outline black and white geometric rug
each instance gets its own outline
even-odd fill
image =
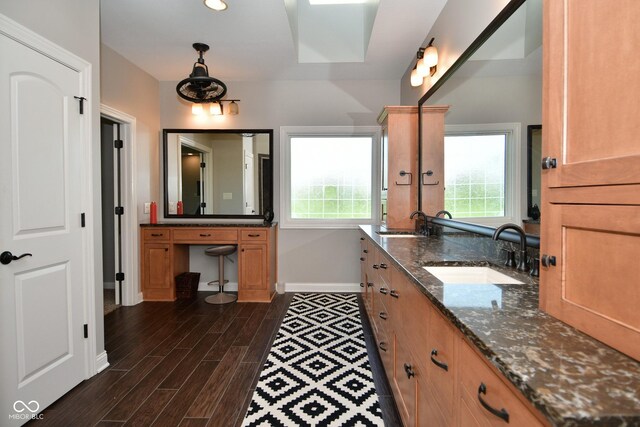
[[[295,294],[263,368],[255,391],[242,426],[384,426],[382,412],[375,390],[361,323],[356,294]]]

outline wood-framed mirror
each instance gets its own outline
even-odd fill
[[[266,212],[273,212],[273,129],[163,129],[163,148],[164,218],[262,219]]]

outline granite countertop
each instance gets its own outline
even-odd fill
[[[480,351],[554,426],[640,426],[640,362],[628,357],[539,310],[537,280],[514,269],[491,265],[496,269],[525,283],[521,285],[466,286],[461,291],[453,285],[446,285],[422,268],[426,263],[446,260],[464,262],[473,261],[486,262],[475,253],[438,236],[408,238],[385,237],[377,234],[381,226],[361,226],[362,230],[390,257],[392,262],[412,280],[417,287]]]
[[[140,227],[236,227],[240,228],[247,227],[273,227],[277,225],[277,222],[267,223],[263,222],[253,223],[178,223],[166,222],[168,223],[144,224],[140,224]]]

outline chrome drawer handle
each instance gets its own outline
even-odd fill
[[[399,298],[399,293],[398,295],[397,291],[392,289],[390,292],[390,296],[394,298]]]
[[[387,288],[382,287],[382,288],[379,289],[379,292],[384,295],[387,295]]]
[[[165,234],[161,233],[152,233],[151,236],[154,237],[161,237]]]
[[[248,237],[260,237],[260,234],[248,234]]]
[[[200,237],[209,237],[212,235],[210,234],[199,234]]]
[[[385,352],[387,351],[386,344],[385,342],[380,342],[379,345],[380,350],[384,351]]]
[[[386,319],[388,318],[386,313],[384,312],[380,312],[379,315],[380,318],[384,320],[388,320]]]

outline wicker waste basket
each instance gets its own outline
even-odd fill
[[[200,276],[200,272],[187,272],[183,273],[175,277],[176,285],[176,297],[179,299],[188,299],[195,298],[197,294]]]

